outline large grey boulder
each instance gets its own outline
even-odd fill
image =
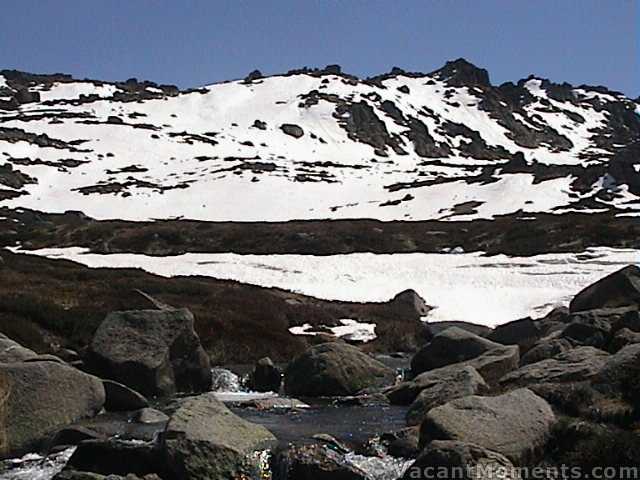
[[[447,441],[437,440],[430,443],[421,453],[416,460],[404,473],[403,480],[440,478],[447,479],[472,480],[504,480],[516,478],[513,464],[503,455],[474,444],[455,441]]]
[[[593,347],[579,347],[560,354],[552,358],[526,365],[506,375],[500,379],[500,384],[504,387],[510,387],[525,386],[543,383],[551,383],[574,382],[588,380],[598,373],[609,357],[608,353]]]
[[[416,375],[426,371],[475,358],[490,350],[501,346],[501,345],[457,327],[451,327],[439,333],[413,357],[411,364],[412,372]]]
[[[532,460],[540,453],[547,441],[550,431],[556,420],[555,416],[548,403],[527,389],[520,389],[495,397],[471,396],[457,399],[431,410],[427,415],[421,427],[420,441],[422,445],[427,445],[434,440],[451,440],[475,444],[503,455],[516,464],[522,464]]]
[[[412,426],[421,424],[427,414],[431,409],[444,404],[454,399],[472,395],[481,395],[487,393],[489,389],[482,376],[471,366],[459,367],[455,366],[446,367],[421,374],[415,381],[419,382],[424,387],[410,406],[406,416],[408,425]]]
[[[343,452],[337,448],[329,448],[325,445],[315,444],[308,445],[290,445],[285,449],[276,453],[273,463],[278,474],[277,478],[284,480],[367,480],[371,478],[366,472],[355,465],[347,461]]]
[[[71,367],[57,362],[41,361],[40,362],[0,363],[0,459],[22,454],[39,446],[51,434],[63,427],[83,418],[92,416],[100,411],[105,401],[105,393],[101,380]]]
[[[486,337],[490,340],[505,345],[518,345],[522,351],[528,350],[543,334],[542,324],[530,318],[525,318],[506,323],[498,326]]]
[[[492,349],[473,359],[461,363],[460,365],[470,366],[476,369],[488,384],[494,385],[506,374],[518,368],[520,356],[519,355],[519,347],[515,345],[511,346],[502,346]]]
[[[89,361],[90,368],[102,377],[111,379],[124,384],[138,391],[144,395],[155,396],[168,396],[178,391],[195,392],[208,391],[211,386],[210,362],[194,329],[194,316],[186,309],[166,309],[111,312],[98,328],[90,346]]]
[[[178,480],[221,480],[231,478],[242,478],[243,473],[249,479],[253,472],[249,456],[255,452],[273,447],[277,442],[275,437],[264,427],[247,422],[234,414],[217,399],[213,393],[208,393],[182,400],[178,407],[172,414],[164,432],[161,436],[161,446],[164,450],[169,471]]]
[[[286,369],[284,387],[287,394],[294,396],[347,396],[354,395],[364,389],[374,387],[381,387],[393,383],[395,376],[394,371],[353,346],[340,343],[327,343],[314,346],[293,360]]]
[[[611,308],[632,306],[638,308],[640,305],[640,268],[634,265],[630,265],[603,278],[579,292],[570,303],[570,309],[572,312],[604,308]]]

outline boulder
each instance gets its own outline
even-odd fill
[[[137,410],[150,406],[146,398],[134,390],[120,383],[110,380],[102,380],[106,395],[105,406],[106,411],[130,411]]]
[[[1,333],[0,334],[0,363],[9,363],[25,361],[25,360],[38,357],[38,354],[31,350],[23,346]]]
[[[636,332],[631,330],[627,328],[624,328],[617,331],[611,340],[609,344],[609,351],[616,352],[628,345],[640,343],[640,332]]]
[[[97,329],[91,344],[88,361],[90,368],[102,377],[111,379],[124,384],[138,391],[144,395],[157,396],[167,396],[179,391],[208,391],[211,386],[210,362],[194,329],[194,316],[186,309],[146,310],[111,312]]]
[[[389,301],[389,304],[398,318],[410,320],[418,320],[422,317],[428,314],[432,307],[426,304],[425,300],[416,292],[412,288],[399,293]]]
[[[609,357],[608,353],[593,347],[579,347],[559,354],[552,358],[526,365],[506,375],[500,379],[500,384],[504,387],[513,387],[544,383],[576,382],[588,380],[598,373]]]
[[[413,426],[396,431],[387,433],[380,435],[380,443],[384,445],[389,455],[396,457],[407,458],[414,458],[420,453],[419,444],[419,427]]]
[[[372,387],[381,387],[393,383],[395,376],[394,371],[361,351],[356,347],[340,343],[327,343],[313,346],[304,353],[293,360],[286,369],[284,387],[287,394],[294,396],[347,396],[354,395],[364,389]]]
[[[548,359],[574,348],[574,346],[572,342],[566,338],[561,338],[560,336],[561,332],[558,331],[545,338],[541,339],[520,358],[520,366],[522,366],[538,362],[542,360]]]
[[[488,336],[493,330],[489,327],[483,325],[462,321],[440,321],[436,322],[429,322],[428,325],[431,332],[435,335],[451,327],[457,327],[475,334],[482,337]]]
[[[484,379],[487,384],[492,385],[496,384],[503,376],[517,368],[519,364],[519,347],[514,345],[512,346],[502,346],[492,349],[473,359],[461,363],[460,366],[464,365],[474,367]]]
[[[31,363],[0,363],[0,458],[16,456],[36,448],[50,435],[61,428],[83,418],[92,416],[100,411],[105,401],[105,393],[101,380],[67,365],[54,362],[33,362]]]
[[[451,327],[435,335],[432,340],[417,353],[412,360],[411,365],[412,372],[417,375],[423,372],[455,363],[461,362],[475,358],[488,351],[501,345],[457,327]]]
[[[284,133],[297,139],[302,137],[304,135],[304,131],[300,126],[293,124],[283,124],[279,127]]]
[[[278,472],[277,479],[282,480],[367,480],[371,478],[366,472],[346,461],[344,454],[319,444],[309,445],[291,445],[276,454],[273,462],[275,466],[274,470]]]
[[[626,346],[614,354],[607,358],[602,367],[592,381],[595,387],[602,391],[614,393],[619,392],[626,394],[631,398],[640,393],[640,344],[637,343]],[[637,401],[636,397],[631,399]]]
[[[464,366],[460,368],[453,366],[435,370],[422,374],[414,380],[424,387],[410,406],[406,416],[408,425],[412,426],[421,424],[426,415],[431,409],[444,404],[454,399],[472,395],[481,395],[489,392],[489,387],[479,373],[472,366]]]
[[[495,397],[471,396],[457,399],[431,410],[427,415],[421,427],[420,442],[425,446],[434,440],[450,440],[476,444],[487,449],[500,453],[516,464],[523,464],[533,460],[543,450],[556,419],[548,403],[527,389],[520,389]]]
[[[455,441],[437,440],[430,443],[421,453],[414,463],[404,472],[403,480],[418,479],[432,479],[437,478],[467,480],[489,480],[517,478],[514,472],[514,465],[503,455],[474,444]]]
[[[606,346],[613,322],[618,319],[621,314],[618,310],[592,310],[571,315],[571,321],[561,332],[560,337],[570,340],[573,344],[589,346],[593,346],[597,348],[603,348]]]
[[[570,310],[573,312],[603,308],[628,307],[640,308],[640,267],[633,265],[629,265],[601,279],[579,292],[573,299],[570,304]]]
[[[90,472],[86,472],[68,469],[65,469],[56,475],[52,480],[164,480],[155,474],[147,474],[142,477],[132,474],[127,474],[126,476],[114,475],[109,475],[107,476]]]
[[[530,318],[525,318],[506,323],[495,328],[487,337],[490,340],[503,345],[518,345],[521,351],[527,350],[542,336],[543,332],[539,323]]]
[[[213,392],[182,400],[178,407],[171,416],[165,430],[161,436],[161,445],[164,450],[169,471],[173,477],[182,480],[201,480],[234,478],[246,475],[251,478],[255,468],[248,459],[254,452],[272,447],[277,443],[275,437],[264,427],[252,424],[235,415],[216,399]]]
[[[250,381],[252,389],[259,392],[279,392],[282,380],[282,372],[275,366],[269,357],[259,359],[255,366]]]
[[[149,443],[125,441],[114,439],[106,440],[89,440],[81,442],[70,458],[65,469],[70,470],[90,472],[105,475],[118,475],[125,476],[129,474],[133,474],[141,477],[150,474],[159,474],[165,476],[162,452],[157,444]]]

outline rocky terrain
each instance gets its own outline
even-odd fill
[[[523,318],[488,330],[465,324],[424,326],[428,334],[405,371],[392,368],[391,358],[374,357],[340,339],[309,346],[281,368],[266,357],[257,362],[246,379],[248,387],[271,395],[233,393],[237,377],[229,370],[213,369],[194,329],[193,315],[146,294],[147,309],[110,312],[100,324],[84,354],[61,348],[57,355],[36,353],[4,335],[0,336],[1,454],[4,459],[37,450],[44,453],[40,466],[25,459],[6,463],[0,478],[35,478],[28,475],[59,480],[142,479],[188,480],[258,478],[285,480],[341,478],[359,480],[431,478],[434,471],[473,478],[516,477],[534,466],[556,476],[566,465],[585,473],[597,468],[637,467],[640,457],[637,396],[640,383],[640,268],[629,265],[585,288],[569,304],[540,319]],[[346,434],[328,419],[349,425],[350,415],[367,424],[366,436]],[[404,412],[406,427],[390,421],[399,412]],[[305,430],[292,426],[303,418],[310,423]],[[379,422],[372,412],[381,412],[387,421]]]
[[[0,480],[215,480],[268,478],[272,480],[391,480],[432,477],[441,468],[445,477],[485,479],[522,477],[521,467],[543,467],[550,479],[565,464],[582,469],[639,465],[638,415],[640,324],[640,224],[640,101],[599,86],[575,86],[534,77],[494,86],[487,71],[460,58],[431,73],[393,71],[366,80],[343,72],[338,65],[265,76],[256,70],[243,79],[186,90],[135,79],[113,82],[4,70],[0,72]]]

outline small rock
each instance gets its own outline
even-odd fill
[[[283,124],[279,127],[284,133],[297,139],[302,137],[304,135],[304,131],[300,126],[293,124]]]

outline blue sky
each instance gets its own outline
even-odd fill
[[[118,80],[135,77],[187,87],[242,77],[255,68],[270,74],[304,66],[321,66],[338,62],[345,71],[363,76],[386,72],[393,66],[427,72],[440,67],[447,60],[463,57],[489,70],[493,83],[519,79],[531,73],[561,82],[601,84],[635,97],[640,95],[639,38],[640,23],[639,0],[424,0],[420,1],[336,0],[209,1],[93,0],[24,0],[2,2],[0,21],[0,68],[15,68],[35,72],[65,72],[81,77]]]

